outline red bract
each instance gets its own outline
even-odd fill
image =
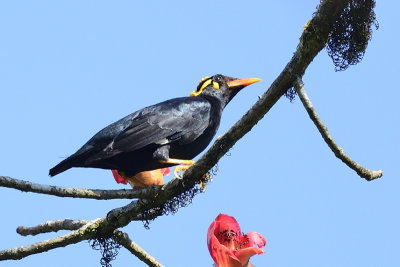
[[[265,249],[261,249],[266,245],[266,240],[263,236],[256,232],[250,232],[246,234],[242,234],[240,227],[235,218],[224,214],[219,214],[210,226],[208,230],[207,243],[209,251],[217,267],[241,267],[246,266],[253,255],[265,253]],[[259,247],[254,247],[255,244]]]

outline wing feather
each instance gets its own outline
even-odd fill
[[[92,163],[96,161],[112,157],[121,153],[126,153],[133,152],[146,146],[152,144],[166,144],[175,142],[188,143],[194,140],[202,134],[207,127],[210,119],[210,113],[211,105],[207,100],[200,98],[185,97],[172,99],[140,110],[116,122],[105,128],[97,134],[88,142],[97,147],[97,152],[86,160],[87,163]],[[102,148],[96,146],[101,143]],[[104,139],[100,143],[99,139]]]

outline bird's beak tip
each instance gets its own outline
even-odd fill
[[[226,84],[228,84],[228,87],[245,86],[247,86],[260,81],[262,80],[258,78],[245,78],[243,79],[238,79],[230,81]]]

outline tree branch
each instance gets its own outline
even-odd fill
[[[307,95],[302,81],[300,77],[297,77],[294,86],[308,114],[311,119],[314,123],[324,140],[335,155],[338,158],[357,173],[360,177],[364,178],[369,181],[379,178],[383,175],[383,170],[373,171],[364,168],[360,165],[354,161],[348,156],[346,154],[342,148],[338,146],[332,137],[329,133],[327,127],[323,123],[316,112],[310,100]]]
[[[113,235],[112,238],[117,242],[123,246],[142,261],[146,263],[148,266],[155,267],[161,267],[164,265],[162,265],[154,258],[145,251],[138,245],[129,238],[128,234],[125,233],[118,230],[115,230]]]
[[[145,188],[135,189],[128,189],[112,190],[90,189],[72,188],[53,186],[39,184],[13,178],[5,176],[0,176],[0,186],[11,188],[26,192],[32,192],[36,193],[52,195],[62,197],[82,198],[102,200],[109,199],[126,199],[139,198],[143,199],[154,196],[154,195],[157,190],[155,189],[161,186],[150,186]]]
[[[83,240],[95,238],[97,231],[98,224],[102,219],[96,219],[91,221],[82,227],[75,231],[66,235],[60,236],[53,239],[43,241],[26,246],[23,246],[11,249],[5,250],[0,251],[0,260],[11,260],[9,259],[17,260],[33,254],[36,254],[60,247],[64,247],[68,245],[77,243]]]
[[[74,220],[66,219],[64,220],[50,221],[31,227],[19,226],[17,229],[17,233],[23,236],[34,235],[51,232],[56,232],[60,230],[76,230],[82,227],[88,223],[90,221],[80,220]]]
[[[56,232],[60,230],[77,230],[82,227],[89,223],[89,221],[80,220],[76,220],[64,219],[66,220],[49,221],[45,223],[35,226],[31,227],[27,227],[21,226],[16,229],[18,233],[24,236],[42,234],[40,233]],[[127,234],[123,232],[118,230],[114,230],[112,237],[115,241],[125,247],[129,251],[137,257],[148,265],[154,267],[159,267],[163,266],[137,244],[131,240]],[[49,242],[53,242],[53,240],[48,240]]]
[[[43,252],[60,247],[64,247],[68,245],[77,243],[84,240],[94,239],[98,237],[110,235],[110,233],[115,233],[114,230],[127,225],[133,220],[145,220],[146,218],[142,213],[144,204],[138,201],[134,201],[125,206],[111,210],[106,217],[101,218],[90,221],[72,220],[63,220],[48,222],[32,227],[26,227],[22,226],[18,227],[17,232],[22,235],[36,235],[36,234],[62,230],[75,230],[74,232],[51,239],[39,242],[31,245],[0,251],[0,260],[20,259],[30,255]],[[126,238],[122,234],[117,234],[116,238],[121,237],[122,245],[132,252],[135,248],[135,244],[130,244]],[[151,256],[139,251],[138,253],[142,253],[143,254],[142,258],[148,261],[156,262]],[[157,267],[162,265],[153,265]]]
[[[32,227],[28,227],[20,226],[16,231],[22,235],[36,235],[36,234],[62,230],[63,224],[66,229],[76,230],[71,233],[51,239],[39,242],[31,245],[0,251],[0,260],[20,259],[30,255],[47,251],[55,248],[62,247],[98,237],[110,235],[115,229],[126,226],[131,220],[140,220],[145,219],[141,213],[141,205],[139,201],[134,201],[125,206],[111,210],[106,217],[100,218],[90,221],[67,221],[69,220],[49,222]]]

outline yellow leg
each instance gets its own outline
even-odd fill
[[[190,166],[191,165],[195,163],[195,161],[191,160],[173,159],[171,158],[167,160],[162,160],[158,161],[161,163],[174,164],[181,164],[186,166],[176,166],[174,170],[174,175],[176,178],[180,178],[178,174],[181,171],[183,171],[189,168]],[[202,192],[204,192],[206,189],[206,183],[208,182],[212,182],[212,179],[208,173],[206,174],[205,174],[199,182],[199,187]]]
[[[190,165],[194,164],[194,162],[193,160],[189,160],[175,159],[171,158],[167,160],[162,160],[158,161],[161,163],[174,164],[182,164],[187,166],[179,166],[175,167],[174,172],[174,176],[177,178],[179,178],[178,172],[185,170],[190,167]]]
[[[167,160],[161,160],[158,162],[163,163],[170,164],[174,164],[181,165],[179,164],[187,165],[191,165],[195,162],[193,160],[189,160],[175,159],[171,158]]]

